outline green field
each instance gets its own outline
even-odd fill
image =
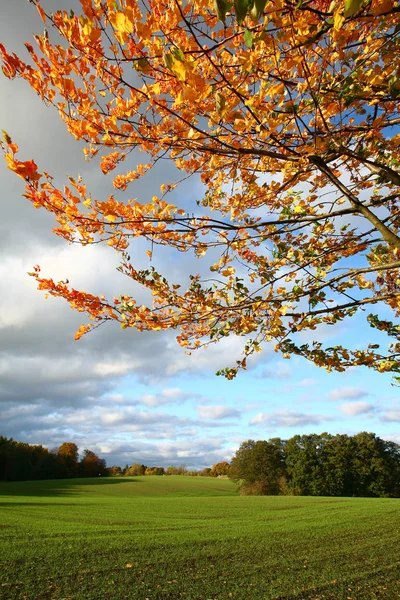
[[[229,480],[182,477],[140,477],[6,483],[0,483],[0,599],[42,599],[87,600],[119,599],[146,600],[227,600],[231,598],[238,600],[326,600],[396,600],[400,598],[400,500],[386,499],[291,497],[240,497]]]

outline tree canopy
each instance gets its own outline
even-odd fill
[[[327,433],[303,435],[296,435],[286,441],[275,438],[265,441],[257,441],[249,440],[242,443],[232,460],[229,477],[240,484],[242,494],[276,494],[329,496],[400,497],[400,446],[394,442],[386,441],[372,433],[362,432],[352,437],[342,434],[332,435]]]
[[[284,357],[298,354],[331,371],[362,365],[384,372],[400,372],[400,329],[396,322],[400,311],[399,164],[400,34],[398,1],[388,0],[196,0],[189,3],[178,0],[81,0],[81,15],[61,10],[48,15],[38,0],[33,0],[46,27],[44,34],[35,36],[35,48],[27,42],[27,62],[0,45],[4,75],[24,78],[46,104],[55,106],[71,135],[85,143],[84,152],[87,161],[99,154],[101,171],[106,175],[119,168],[113,179],[115,195],[94,199],[81,178],[70,178],[63,190],[32,160],[17,159],[18,145],[5,133],[3,147],[8,167],[26,181],[25,197],[36,207],[52,212],[56,221],[55,233],[71,243],[106,243],[121,255],[120,272],[150,291],[154,300],[145,306],[126,294],[107,299],[42,276],[38,265],[32,273],[42,291],[65,298],[74,308],[89,315],[91,321],[78,330],[76,338],[105,321],[117,321],[123,329],[153,330],[178,329],[178,342],[189,351],[231,335],[245,336],[242,358],[221,372],[231,379],[246,363],[246,357],[272,341]],[[364,315],[369,325],[389,335],[389,343],[347,348],[343,344],[325,348],[321,340],[304,344],[299,333],[346,320]],[[137,237],[149,241],[149,261],[156,245],[168,252],[191,252],[201,260],[186,281],[170,281],[150,263],[147,269],[138,268],[128,254]],[[158,196],[134,198],[124,192],[162,160],[170,160],[181,173],[180,180],[193,176],[201,181],[205,192],[193,203],[179,196],[179,179],[164,182]]]

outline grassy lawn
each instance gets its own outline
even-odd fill
[[[319,498],[305,497],[240,497],[230,481],[187,477],[139,477],[34,482],[0,483],[0,599],[5,600],[19,599],[96,600],[110,599],[155,600],[251,600],[377,600],[400,600],[400,499]]]

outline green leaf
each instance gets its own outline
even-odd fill
[[[166,67],[170,70],[172,70],[175,61],[174,58],[175,57],[171,54],[173,53],[164,53],[163,56],[164,63]]]
[[[214,5],[215,11],[219,20],[225,25],[226,21],[226,14],[229,8],[230,4],[224,0],[214,0]]]
[[[253,45],[253,36],[252,32],[248,29],[246,29],[244,33],[244,41],[246,45],[249,49],[251,49]]]
[[[263,12],[268,1],[269,0],[255,0],[255,1],[252,8],[250,12],[250,17],[251,17],[253,21],[258,21],[263,13]]]
[[[174,57],[178,60],[182,62],[185,62],[185,56],[183,52],[179,47],[176,46],[172,48],[172,53]]]
[[[249,8],[250,0],[234,0],[234,6],[238,24],[241,25],[246,15]]]
[[[345,0],[344,11],[344,17],[346,18],[351,16],[355,14],[360,8],[363,2],[363,0]]]
[[[133,64],[133,67],[138,71],[144,73],[148,73],[152,71],[152,69],[151,65],[148,60],[144,57],[140,57],[140,58],[136,60]]]

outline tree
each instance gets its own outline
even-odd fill
[[[178,342],[189,351],[233,334],[247,337],[241,360],[220,372],[230,378],[246,365],[247,356],[260,350],[263,343],[272,341],[284,357],[298,354],[331,371],[361,365],[383,372],[400,372],[400,326],[395,324],[400,312],[399,207],[400,176],[399,147],[400,101],[398,6],[394,0],[295,0],[183,1],[81,0],[82,15],[60,11],[47,15],[38,0],[33,0],[46,26],[45,34],[35,36],[36,49],[28,43],[28,63],[0,46],[4,75],[24,78],[46,103],[56,107],[70,134],[86,143],[83,151],[88,161],[100,153],[103,174],[119,169],[112,182],[118,194],[164,159],[170,160],[181,173],[180,179],[200,177],[205,193],[194,205],[182,201],[180,207],[167,198],[178,182],[164,182],[158,196],[136,199],[92,198],[81,178],[69,177],[68,186],[58,190],[49,174],[40,171],[35,162],[16,159],[18,147],[6,133],[3,146],[8,166],[26,181],[26,199],[55,215],[57,236],[82,245],[105,242],[121,255],[120,271],[152,292],[155,303],[145,306],[125,294],[110,300],[72,288],[67,281],[56,282],[41,275],[38,265],[31,271],[42,291],[65,298],[72,307],[89,315],[90,323],[79,328],[76,338],[106,321],[118,321],[121,327],[142,330],[180,329]],[[321,341],[303,343],[297,334],[357,316],[389,336],[390,347],[381,349],[377,343],[350,349],[340,344],[326,348]],[[148,257],[158,245],[168,254],[192,251],[202,262],[188,280],[168,281],[153,263],[141,270],[130,260],[129,249],[139,237],[149,241]],[[137,161],[136,149],[145,153],[145,160],[122,169],[124,161]]]
[[[285,466],[283,448],[280,439],[276,438],[274,440],[264,441],[257,441],[249,440],[242,443],[232,460],[228,474],[229,478],[243,486],[251,493],[264,494],[280,494],[281,479],[285,474]]]
[[[151,475],[161,476],[165,474],[164,468],[162,467],[146,467],[144,475],[145,474],[146,476]]]
[[[175,466],[171,465],[170,466],[169,465],[165,471],[165,475],[171,476],[172,475],[176,475],[178,474],[178,470]]]
[[[289,439],[285,446],[286,464],[289,481],[289,486],[294,494],[322,496],[321,495],[329,495],[326,489],[324,457],[325,444],[333,437],[325,433],[323,434],[297,435]]]
[[[77,477],[79,465],[78,460],[79,452],[76,444],[71,442],[65,442],[58,448],[57,455],[57,461],[59,465],[59,469],[61,477]]]
[[[224,461],[222,461],[222,462],[214,464],[212,467],[211,471],[211,475],[216,477],[221,476],[225,476],[229,474],[229,472],[230,466],[228,462]]]
[[[103,476],[107,475],[106,463],[104,459],[100,459],[93,451],[86,449],[85,448],[84,453],[79,465],[79,472],[82,477],[90,477]]]
[[[203,469],[199,472],[199,476],[204,477],[211,477],[212,475],[212,469],[208,467]]]
[[[107,469],[109,477],[110,476],[121,476],[123,475],[123,471],[121,467],[119,466],[112,466]]]
[[[397,471],[397,479],[399,476],[399,454],[397,454],[397,469],[391,459],[391,454],[387,452],[387,444],[373,433],[361,432],[353,437],[354,444],[353,467],[356,491],[354,495],[361,496],[385,497],[394,493],[396,489],[390,489],[393,485],[393,476]]]
[[[323,460],[324,495],[335,496],[353,496],[356,492],[356,483],[357,473],[353,468],[354,446],[354,438],[343,434],[338,434],[334,436],[329,436],[324,445],[321,459]]]
[[[129,476],[140,476],[144,475],[147,467],[143,465],[137,463],[133,463],[131,466],[126,468],[124,474],[124,475]]]

